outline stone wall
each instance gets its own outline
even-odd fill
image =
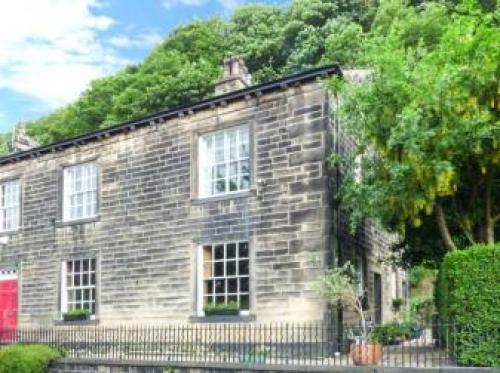
[[[23,205],[21,228],[9,236],[9,242],[0,249],[0,267],[18,267],[20,290],[19,325],[49,324],[60,318],[60,279],[62,262],[69,259],[96,257],[98,262],[97,320],[102,324],[122,323],[185,322],[194,314],[196,298],[196,249],[200,244],[236,240],[249,240],[251,253],[251,312],[258,321],[299,321],[322,320],[325,306],[311,287],[330,251],[331,215],[328,174],[323,161],[331,148],[332,135],[327,94],[321,82],[314,82],[200,112],[85,144],[0,167],[0,180],[19,176],[21,182]],[[202,133],[242,124],[250,125],[253,156],[251,191],[227,198],[198,199],[196,187],[197,138]],[[67,225],[61,221],[61,173],[64,166],[94,159],[99,169],[100,209],[98,219]]]
[[[127,363],[83,362],[60,361],[53,364],[49,370],[49,373],[224,373],[237,372],[241,373],[258,371],[271,373],[278,372],[288,372],[305,373],[318,372],[331,373],[335,372],[344,373],[450,373],[488,373],[499,372],[494,368],[466,367],[434,367],[408,368],[365,366],[331,366],[327,367],[317,366],[295,366],[277,365],[269,366],[256,364],[252,365],[227,364],[223,363],[209,365],[184,363],[172,365]]]

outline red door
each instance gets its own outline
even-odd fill
[[[15,330],[17,326],[17,279],[0,279],[0,342],[8,342],[15,334]]]

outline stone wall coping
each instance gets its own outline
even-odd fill
[[[60,359],[54,363],[56,365],[65,364],[116,367],[140,367],[163,368],[206,369],[210,371],[219,370],[226,371],[254,371],[277,372],[294,372],[298,373],[307,372],[317,372],[374,373],[497,373],[500,371],[496,368],[464,367],[448,367],[406,368],[390,367],[368,366],[313,366],[257,364],[223,363],[210,362],[204,363],[147,361],[105,360],[65,359]]]

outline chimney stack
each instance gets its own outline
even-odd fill
[[[31,149],[39,146],[40,145],[27,135],[25,127],[23,124],[19,124],[14,128],[9,146],[10,153],[14,153]]]
[[[223,64],[223,74],[222,78],[215,83],[215,94],[218,95],[245,88],[251,85],[251,76],[248,72],[247,68],[244,62],[241,58],[237,57],[225,57]]]

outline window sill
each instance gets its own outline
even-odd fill
[[[190,199],[193,204],[200,204],[228,200],[240,198],[247,198],[256,195],[256,188],[251,188],[251,189],[239,192],[228,193],[220,195],[205,197],[194,197]]]
[[[256,316],[251,314],[249,315],[223,315],[201,316],[191,316],[189,319],[190,322],[195,323],[238,323],[251,322],[256,320]]]
[[[4,231],[0,231],[0,236],[10,236],[14,235],[18,233],[22,230],[22,227],[17,227],[19,228]]]
[[[99,324],[99,320],[97,319],[90,319],[86,320],[70,321],[58,320],[54,320],[54,325],[59,326],[78,326],[91,325],[95,325]]]
[[[74,225],[78,225],[96,222],[100,220],[100,216],[96,214],[96,216],[88,218],[74,220],[62,221],[56,221],[55,224],[56,227],[61,227]]]

